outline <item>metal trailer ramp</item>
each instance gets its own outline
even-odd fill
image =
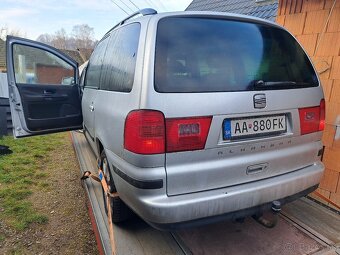
[[[116,255],[167,255],[174,254],[183,255],[185,253],[179,245],[171,233],[159,231],[152,228],[140,219],[136,217],[136,218],[124,225],[114,225],[114,231],[116,247],[113,248]],[[101,244],[99,244],[99,250],[103,250],[104,254],[112,254],[112,249],[110,246],[107,217],[104,208],[101,185],[89,178],[84,183],[84,187],[86,191],[92,211],[95,225],[94,228],[97,228]],[[96,174],[97,169],[97,165],[95,157],[83,134],[76,132],[71,132],[74,147],[78,158],[81,171],[90,171]]]
[[[156,230],[137,217],[126,223],[114,226],[114,234],[116,247],[112,247],[116,255],[189,254],[256,254],[269,254],[296,255],[300,254],[331,255],[340,254],[335,240],[327,242],[330,237],[326,235],[327,229],[321,228],[324,232],[318,233],[301,220],[308,222],[308,214],[305,210],[314,211],[307,207],[303,207],[304,202],[297,202],[299,206],[294,210],[294,201],[285,213],[285,207],[276,227],[272,229],[265,228],[250,218],[246,219],[244,223],[240,223],[228,221],[197,228],[183,230],[173,233]],[[84,185],[93,214],[92,220],[94,229],[98,236],[97,240],[100,252],[106,254],[112,254],[109,239],[107,216],[104,209],[101,185],[91,179],[87,179]],[[71,132],[72,139],[82,172],[87,170],[96,173],[97,166],[95,157],[83,134],[78,132]],[[327,217],[321,218],[319,224],[322,224],[322,220],[330,220],[335,228],[328,231],[330,234],[340,228],[340,218],[339,214],[327,212]],[[311,222],[316,222],[313,218],[320,216],[311,213]],[[313,209],[319,213],[323,210]],[[309,207],[312,205],[307,203]]]

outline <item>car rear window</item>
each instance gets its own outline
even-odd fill
[[[155,71],[154,82],[156,91],[169,93],[188,92],[223,92],[273,89],[287,89],[318,86],[318,80],[313,68],[307,56],[293,37],[285,30],[275,27],[256,23],[219,19],[183,17],[168,17],[160,20],[158,24],[156,42]]]

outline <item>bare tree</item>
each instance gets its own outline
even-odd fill
[[[61,49],[75,50],[80,49],[93,49],[97,41],[94,38],[94,29],[90,27],[90,26],[86,24],[76,25],[73,27],[71,35],[67,34],[64,28],[57,31],[53,34],[41,34],[36,40],[43,43],[48,44],[54,47]]]
[[[54,39],[52,35],[45,33],[46,34],[41,34],[36,40],[43,43],[47,44],[52,45],[53,39]]]
[[[52,42],[52,46],[61,49],[65,49],[67,48],[67,44],[68,36],[64,28],[61,29],[55,32],[54,37]]]
[[[6,40],[7,35],[17,36],[22,37],[26,37],[26,33],[22,33],[19,29],[12,29],[7,26],[2,26],[4,27],[0,27],[0,39],[5,40]]]
[[[86,24],[81,24],[83,25],[75,25],[72,30],[72,36],[75,40],[76,48],[80,48],[89,49],[94,47],[94,28],[93,28]]]

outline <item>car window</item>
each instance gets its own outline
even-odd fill
[[[103,74],[101,80],[101,89],[106,90],[122,92],[130,92],[132,89],[134,78],[137,55],[138,46],[140,33],[140,23],[133,23],[118,29],[112,32],[110,38],[107,49],[104,59],[103,64]]]
[[[36,48],[29,46],[17,44],[14,44],[13,49],[13,61],[14,65],[15,79],[17,84],[25,84],[70,85],[74,84],[74,80],[75,70],[72,66],[65,61],[59,57],[49,52]]]
[[[155,70],[154,78],[156,92],[209,92],[242,91],[253,90],[259,88],[264,89],[265,85],[271,85],[266,87],[272,89],[285,89],[318,86],[318,80],[313,68],[307,56],[293,37],[285,30],[267,25],[229,20],[201,18],[170,17],[161,19],[158,25],[156,43]]]
[[[85,87],[90,88],[99,88],[103,60],[105,53],[108,41],[108,37],[106,37],[106,38],[100,41],[96,47],[90,58],[87,68],[85,80]]]

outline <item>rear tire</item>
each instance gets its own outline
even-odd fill
[[[130,208],[121,200],[119,196],[115,196],[110,199],[110,203],[112,215],[112,221],[113,223],[117,223],[125,221],[130,218],[133,214]],[[104,149],[101,154],[101,167],[109,189],[111,193],[113,193],[117,192],[112,176],[107,158]],[[105,211],[108,215],[108,211],[106,195],[103,189],[102,190],[103,198]]]

